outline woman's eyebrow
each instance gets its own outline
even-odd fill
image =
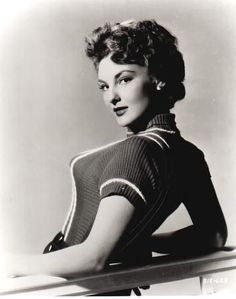
[[[115,75],[115,79],[119,78],[122,74],[124,72],[136,73],[134,72],[136,71],[128,70],[122,70],[122,71],[118,73]]]
[[[114,76],[115,79],[118,79],[122,74],[122,73],[126,72],[135,73],[137,72],[130,70],[123,70],[121,71]],[[99,82],[107,83],[103,80],[101,79],[98,79],[98,83]]]

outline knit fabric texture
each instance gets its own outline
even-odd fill
[[[113,195],[119,195],[125,197],[135,208],[135,214],[121,239],[118,243],[112,256],[116,257],[126,256],[129,251],[138,246],[141,251],[141,246],[148,238],[183,201],[188,207],[188,197],[185,193],[186,180],[191,184],[195,179],[194,173],[202,173],[205,180],[209,180],[208,185],[210,184],[210,176],[202,152],[193,145],[182,138],[175,124],[175,116],[171,114],[157,114],[148,124],[145,130],[133,135],[132,131],[127,131],[127,138],[104,146],[100,148],[82,153],[73,159],[70,166],[73,184],[73,197],[68,215],[62,230],[66,242],[69,246],[81,243],[87,238],[91,229],[101,200],[106,197]]]

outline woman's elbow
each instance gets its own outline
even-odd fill
[[[105,260],[104,258],[100,256],[95,254],[94,258],[91,264],[92,266],[91,268],[92,272],[96,272],[95,273],[99,272],[103,270],[105,266]]]
[[[224,225],[222,225],[220,229],[216,230],[212,233],[212,235],[210,239],[210,246],[214,248],[219,249],[223,248],[227,240],[228,232],[227,233],[227,228],[226,224]]]
[[[212,240],[212,245],[211,243],[212,247],[213,247],[217,249],[222,249],[220,248],[224,247],[225,244],[227,239],[227,235],[224,233],[220,232],[216,232],[213,237]]]
[[[89,260],[89,265],[90,271],[96,273],[102,271],[105,267],[107,259],[107,257],[106,255],[102,253],[97,250],[96,252],[92,252],[88,260]]]
[[[88,257],[86,262],[84,259],[85,265],[86,263],[85,267],[86,267],[88,272],[95,273],[102,271],[104,269],[105,265],[104,259],[103,259],[99,257],[96,254],[94,255],[89,258]]]
[[[85,242],[79,245],[81,250],[80,254],[79,254],[77,262],[74,261],[75,272],[77,273],[78,271],[82,273],[96,273],[101,271],[104,269],[106,260],[104,256],[99,251],[96,246],[90,246]]]

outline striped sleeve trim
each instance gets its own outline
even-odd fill
[[[145,134],[140,134],[140,137],[144,137],[153,141],[157,144],[163,149],[164,149],[161,143],[160,143],[154,138]]]
[[[73,219],[74,217],[77,206],[77,191],[74,177],[73,173],[73,169],[76,162],[81,159],[86,157],[95,152],[100,151],[115,144],[122,142],[125,139],[123,139],[105,145],[98,148],[97,148],[83,152],[78,155],[71,160],[70,167],[70,171],[72,182],[72,198],[69,210],[67,214],[66,219],[64,222],[62,229],[62,233],[64,234],[65,238],[66,239],[71,228]]]
[[[119,178],[112,178],[114,179],[110,179],[103,183],[100,188],[100,196],[102,193],[103,188],[110,184],[115,183],[120,183],[125,184],[129,186],[131,188],[141,197],[145,204],[147,204],[147,202],[143,194],[137,186],[129,181],[125,179]]]
[[[138,132],[141,133],[139,134],[146,133],[154,131],[158,131],[172,134],[177,134],[178,132],[178,131],[163,129],[165,128],[154,127],[143,131]],[[134,134],[133,132],[129,132],[128,130],[127,135],[128,136],[133,136]]]
[[[150,133],[152,132],[146,134],[149,135],[154,136],[163,141],[164,144],[169,148],[170,148],[169,144],[167,143],[165,139],[158,134],[154,133]]]
[[[67,215],[66,220],[64,224],[62,230],[63,235],[64,233],[65,239],[66,239],[70,230],[72,223],[76,208],[77,204],[77,192],[75,184],[75,182],[73,174],[72,167],[71,170],[72,184],[72,199],[69,211]]]
[[[149,132],[157,130],[161,132],[164,132],[172,134],[176,134],[177,132],[178,131],[163,129],[164,128],[154,127],[155,128],[148,129],[144,131],[141,132]]]
[[[148,133],[143,133],[139,134],[139,136],[148,138],[152,140],[156,143],[163,149],[164,149],[163,146],[162,142],[163,144],[164,142],[165,146],[167,146],[169,149],[170,147],[168,143],[167,143],[165,139],[160,136],[161,135],[154,133],[150,132]],[[156,139],[154,137],[158,138],[161,142],[161,143]]]

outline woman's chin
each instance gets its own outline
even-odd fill
[[[122,127],[126,127],[129,126],[129,125],[131,122],[123,117],[122,116],[120,117],[116,117],[117,124]]]

